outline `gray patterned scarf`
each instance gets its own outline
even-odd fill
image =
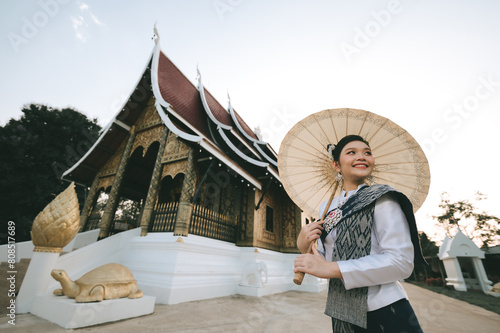
[[[420,247],[416,225],[411,203],[405,195],[386,185],[375,185],[363,187],[350,197],[342,207],[340,219],[336,218],[331,228],[338,228],[332,257],[333,261],[356,259],[369,255],[371,250],[371,233],[375,204],[376,200],[385,194],[392,193],[401,206],[409,224],[412,242],[414,246],[415,258],[424,262]],[[356,288],[347,291],[340,279],[330,279],[325,314],[335,318],[334,325],[334,333],[354,332],[354,325],[367,328],[367,295],[368,287]],[[321,239],[324,243],[327,232],[323,232]],[[338,216],[338,212],[332,215]]]

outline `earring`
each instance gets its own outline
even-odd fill
[[[375,182],[375,178],[371,175],[367,177],[366,180],[367,184],[370,186],[372,186]]]
[[[342,174],[340,172],[337,174],[335,179],[338,184],[339,187],[342,188],[343,178]]]

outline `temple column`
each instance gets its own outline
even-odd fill
[[[162,163],[161,163],[164,150],[168,135],[168,128],[164,127],[156,159],[148,192],[140,224],[141,228],[141,236],[146,236],[148,232],[149,225],[151,221],[152,215],[154,210],[154,206],[156,202],[159,190],[159,184],[161,175],[162,167]]]
[[[296,244],[296,240],[302,228],[302,210],[296,205],[292,202],[291,203],[294,213],[293,225],[295,234],[294,233],[293,252],[297,253],[301,253]]]
[[[174,235],[183,236],[187,236],[188,234],[191,218],[193,206],[192,200],[195,190],[196,180],[194,154],[195,156],[194,149],[191,149],[188,154],[187,164],[186,167],[184,180],[181,192],[174,230]]]
[[[295,231],[295,235],[298,236],[302,228],[302,211],[298,206],[293,203],[292,204],[294,207],[294,221]]]
[[[79,232],[82,232],[84,230],[88,217],[90,214],[94,206],[97,199],[98,193],[99,177],[96,175],[90,189],[81,212],[80,219],[80,227]]]
[[[104,211],[103,216],[101,221],[99,238],[103,238],[108,236],[110,232],[111,225],[114,218],[117,207],[119,203],[119,197],[120,189],[125,172],[130,153],[132,149],[134,140],[136,135],[134,126],[133,125],[130,131],[130,135],[128,139],[120,160],[111,189],[107,203]]]
[[[255,207],[256,207],[255,200],[255,191],[247,187],[243,187],[242,189],[240,222],[239,230],[240,230],[238,238],[236,244],[238,246],[254,246],[254,229]]]

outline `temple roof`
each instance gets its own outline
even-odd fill
[[[484,260],[484,252],[469,238],[459,229],[456,234],[452,239],[447,235],[443,241],[442,245],[440,247],[438,255],[440,259],[444,259],[460,257],[478,257]]]
[[[277,153],[256,135],[232,107],[230,102],[227,110],[222,106],[202,84],[200,73],[198,77],[198,86],[193,85],[160,49],[159,38],[156,38],[152,55],[142,75],[126,103],[105,128],[96,142],[80,160],[63,174],[63,178],[90,185],[100,168],[113,154],[128,135],[130,128],[134,125],[150,98],[154,97],[157,111],[165,126],[181,139],[189,143],[196,144],[225,164],[259,189],[263,187],[258,179],[265,175],[269,175],[279,181],[277,169]]]

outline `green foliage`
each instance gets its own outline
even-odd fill
[[[419,235],[420,235],[420,239],[422,251],[424,257],[429,257],[437,255],[439,251],[439,248],[434,241],[430,240],[426,233],[424,232],[420,232]]]
[[[485,195],[479,192],[476,193],[475,203],[465,200],[451,202],[446,191],[441,194],[441,202],[439,206],[444,212],[438,216],[433,216],[444,229],[449,237],[453,236],[451,232],[458,228],[474,241],[481,244],[482,248],[494,245],[500,240],[500,218],[483,212],[478,212],[476,206],[478,202],[486,199]]]
[[[84,114],[69,108],[59,110],[43,105],[30,104],[22,109],[23,114],[20,119],[12,119],[4,126],[0,128],[0,175],[0,188],[2,195],[0,202],[0,220],[3,224],[10,220],[16,223],[16,242],[30,239],[29,233],[33,219],[52,199],[66,188],[70,184],[61,180],[61,175],[84,155],[96,140],[100,130],[97,119],[89,120]],[[76,186],[81,204],[85,190],[80,186]],[[1,241],[6,242],[3,234]]]

